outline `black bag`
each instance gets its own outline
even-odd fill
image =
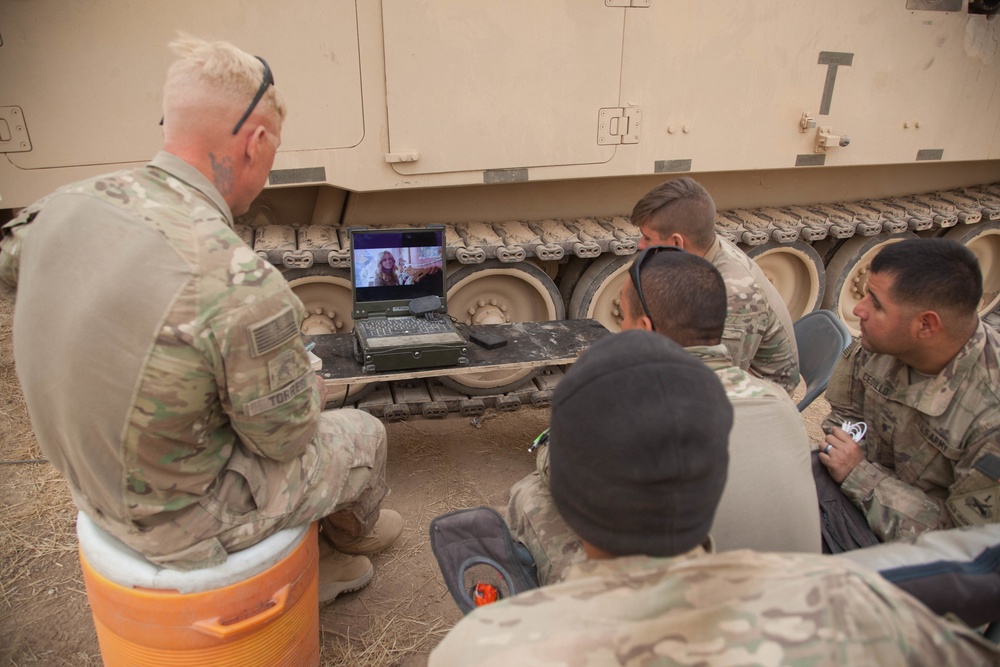
[[[880,542],[871,529],[864,514],[842,493],[839,486],[830,476],[826,468],[819,459],[819,452],[815,450],[812,454],[812,469],[818,496],[821,526],[823,553],[834,554],[879,544]]]
[[[430,522],[431,547],[449,591],[464,615],[478,606],[506,598],[539,586],[534,562],[530,553],[524,545],[514,541],[505,522],[498,512],[488,507],[457,510],[437,517]]]

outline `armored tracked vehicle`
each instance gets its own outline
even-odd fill
[[[973,248],[985,274],[984,317],[1000,303],[1000,23],[996,0],[843,0],[835,3],[678,0],[289,0],[281,3],[109,0],[76,4],[49,0],[0,0],[0,206],[10,212],[73,180],[146,162],[160,146],[161,87],[171,55],[165,45],[180,31],[228,40],[268,60],[290,109],[269,185],[236,227],[246,242],[284,272],[309,312],[303,330],[309,334],[351,331],[348,227],[447,225],[449,313],[463,323],[491,323],[592,317],[616,329],[619,290],[639,234],[627,216],[639,196],[666,179],[689,173],[707,187],[718,203],[718,230],[756,259],[784,297],[794,319],[818,307],[832,308],[856,331],[852,307],[864,292],[868,262],[881,245],[912,234],[953,237]],[[444,378],[461,397],[500,395],[526,386],[528,370]],[[532,396],[545,397],[543,379],[535,379]]]

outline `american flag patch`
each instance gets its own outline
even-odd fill
[[[256,357],[263,355],[277,348],[299,333],[292,307],[289,306],[277,314],[260,322],[248,326],[248,337],[250,342],[251,356]]]

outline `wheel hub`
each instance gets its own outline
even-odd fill
[[[495,297],[488,300],[482,298],[477,300],[476,304],[468,307],[466,311],[469,317],[466,323],[475,325],[492,324],[506,324],[510,321],[506,314],[509,309],[508,304],[499,302]]]
[[[623,315],[621,309],[621,304],[620,297],[616,296],[612,300],[610,305],[609,312],[614,321],[620,326],[620,325],[623,320]]]
[[[336,313],[331,310],[325,310],[319,307],[315,307],[311,312],[307,312],[306,316],[303,321],[301,329],[304,334],[309,335],[331,334],[338,333],[343,327],[343,321],[336,319]]]
[[[852,278],[851,291],[851,295],[857,302],[863,299],[867,290],[867,275],[869,271],[869,266],[866,266],[858,268]]]

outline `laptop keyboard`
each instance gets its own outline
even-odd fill
[[[391,318],[366,320],[357,323],[369,338],[374,338],[416,334],[449,333],[453,330],[448,321],[442,319],[428,320],[424,318],[404,317],[393,317]]]

